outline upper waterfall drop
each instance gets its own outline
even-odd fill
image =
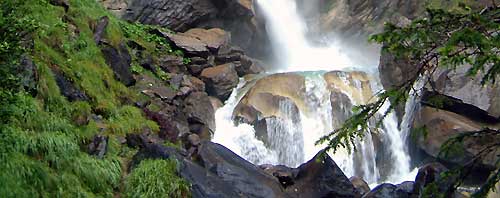
[[[312,71],[324,70],[328,71],[335,70],[342,70],[349,67],[354,67],[353,63],[342,49],[338,47],[337,42],[331,41],[324,46],[313,46],[308,40],[306,36],[308,31],[307,25],[297,10],[297,5],[295,0],[257,0],[257,4],[261,9],[267,20],[267,28],[271,38],[272,46],[276,56],[278,68],[277,72]]]

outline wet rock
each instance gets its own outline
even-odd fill
[[[218,144],[207,142],[203,142],[199,148],[199,156],[203,166],[212,173],[224,180],[232,184],[230,188],[237,192],[239,194],[249,197],[284,197],[283,189],[278,182],[277,179],[272,176],[267,174],[262,170],[249,162],[240,157],[228,149]]]
[[[130,69],[131,61],[131,57],[127,48],[125,44],[121,43],[118,47],[118,49],[108,44],[103,44],[101,51],[104,57],[107,64],[111,67],[114,72],[116,79],[123,83],[124,85],[129,86],[135,84],[135,80]]]
[[[365,198],[409,198],[410,196],[409,194],[403,191],[398,189],[395,185],[387,183],[384,183],[374,188],[374,189],[364,196],[362,197]]]
[[[310,198],[325,197],[360,197],[353,185],[336,164],[328,155],[322,155],[319,152],[314,158],[298,167],[299,171],[295,180],[295,184],[286,188],[286,192],[292,197]]]
[[[94,42],[97,44],[99,44],[101,41],[104,35],[104,34],[109,22],[109,17],[107,16],[102,16],[98,21],[96,26],[94,30]]]
[[[414,193],[415,182],[411,181],[406,181],[400,184],[396,185],[397,186],[397,190],[403,191],[404,192],[410,194],[410,195]]]
[[[452,183],[455,178],[448,178],[443,181],[440,174],[448,170],[448,169],[439,163],[431,163],[427,164],[420,168],[416,177],[414,187],[414,194],[419,195],[424,191],[424,188],[431,184],[437,185],[437,193],[442,194],[447,193],[451,193],[449,191]]]
[[[350,98],[345,94],[339,91],[335,90],[332,90],[330,96],[330,101],[332,109],[332,115],[336,115],[332,117],[333,121],[332,122],[333,126],[342,126],[340,125],[346,121],[352,114],[352,109],[353,105]]]
[[[108,138],[107,136],[99,135],[95,135],[92,139],[90,143],[87,147],[88,149],[88,153],[91,155],[93,155],[101,159],[104,157],[107,151]]]
[[[184,111],[187,116],[189,124],[201,124],[209,130],[213,132],[215,129],[215,112],[211,104],[210,100],[205,92],[192,92],[184,101]],[[195,132],[201,133],[203,129],[199,129]]]
[[[55,76],[56,82],[59,88],[61,94],[66,97],[69,101],[73,102],[74,101],[88,101],[89,99],[85,93],[75,87],[73,83],[64,76],[64,74],[59,71],[55,70],[53,70]]]
[[[223,101],[229,98],[232,91],[239,84],[239,80],[234,64],[229,63],[229,64],[220,65],[215,67],[208,68],[203,70],[200,76],[205,83],[207,87],[207,91],[209,95],[214,96],[218,98]]]
[[[370,188],[368,184],[361,178],[359,177],[354,176],[350,178],[349,179],[349,180],[353,185],[356,189],[359,194],[363,195],[368,193],[369,191],[370,193]]]

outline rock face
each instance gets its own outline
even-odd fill
[[[367,194],[369,191],[370,193],[370,188],[368,184],[361,178],[359,177],[354,176],[350,178],[349,179],[349,180],[353,185],[357,191],[358,192],[362,195]]]
[[[252,52],[266,54],[263,49],[268,47],[261,47],[266,45],[267,37],[262,23],[255,19],[254,2],[251,0],[154,0],[150,1],[134,0],[101,0],[103,4],[109,9],[113,10],[127,20],[132,21],[136,21],[147,24],[159,25],[170,29],[177,32],[183,32],[193,28],[220,28],[230,32],[233,37],[233,43],[244,48],[250,53]],[[124,7],[126,7],[126,12],[124,12]]]
[[[215,96],[221,100],[225,101],[230,95],[232,91],[238,84],[239,80],[234,64],[229,63],[229,64],[220,65],[215,67],[209,68],[203,70],[200,76],[207,86],[207,92],[211,95]]]

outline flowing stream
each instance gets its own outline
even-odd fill
[[[212,141],[222,144],[247,160],[255,164],[279,164],[296,167],[312,158],[325,145],[314,145],[317,140],[340,126],[345,119],[352,114],[351,109],[353,105],[359,105],[365,103],[360,97],[365,90],[370,90],[372,95],[381,89],[375,74],[371,74],[372,78],[369,83],[369,89],[364,86],[362,81],[349,76],[349,72],[354,71],[352,62],[334,40],[325,46],[317,47],[310,44],[306,36],[307,28],[302,17],[298,14],[295,0],[257,0],[257,4],[264,14],[268,22],[267,27],[277,59],[276,69],[270,73],[285,72],[296,72],[305,77],[304,103],[306,107],[302,108],[297,113],[294,105],[286,101],[279,101],[278,108],[283,114],[282,118],[266,119],[267,142],[257,138],[254,126],[247,124],[236,124],[233,120],[233,111],[240,100],[253,85],[241,79],[240,83],[224,106],[216,111],[216,131]],[[363,140],[356,140],[358,149],[354,152],[339,150],[335,153],[329,153],[334,160],[348,177],[353,176],[361,177],[370,184],[385,182],[397,183],[408,180],[413,180],[416,173],[410,170],[410,158],[405,147],[406,135],[407,130],[398,128],[398,122],[395,115],[389,114],[384,120],[380,130],[375,130],[375,124],[370,124],[374,130],[367,133]],[[325,72],[334,70],[345,71],[336,73],[334,77],[342,80],[332,86],[341,92],[333,95],[332,88],[325,80]],[[388,104],[383,107],[387,108]]]

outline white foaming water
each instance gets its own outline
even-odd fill
[[[246,124],[239,124],[237,127],[232,120],[232,113],[235,107],[241,98],[237,96],[239,92],[244,87],[245,82],[242,78],[239,84],[232,93],[224,106],[216,111],[215,117],[217,129],[212,140],[212,142],[218,143],[223,145],[245,159],[255,164],[279,164],[277,153],[266,148],[263,142],[256,138],[253,126]]]
[[[257,0],[258,5],[262,9],[267,21],[267,28],[270,33],[271,40],[277,57],[280,72],[304,71],[335,70],[341,70],[345,68],[354,66],[352,62],[342,50],[332,42],[323,47],[315,47],[310,44],[306,38],[307,28],[306,24],[297,11],[295,0]]]
[[[335,116],[332,110],[332,106],[342,109],[354,105],[358,105],[349,93],[342,93],[348,96],[348,101],[331,104],[331,91],[328,87],[323,76],[324,72],[305,72],[305,90],[304,90],[306,109],[299,110],[298,115],[292,104],[283,101],[279,101],[279,109],[284,116],[280,118],[266,118],[267,138],[266,143],[256,137],[254,127],[247,124],[235,125],[232,119],[233,110],[245,92],[243,79],[223,108],[216,111],[216,131],[212,141],[224,145],[247,160],[255,164],[279,164],[296,167],[310,159],[326,145],[314,145],[318,139],[339,127],[340,123],[333,122],[337,116],[349,116],[351,112],[337,112]],[[344,70],[354,65],[344,53],[334,45],[319,48],[311,46],[306,39],[306,26],[297,11],[295,0],[257,0],[258,4],[266,16],[268,28],[281,68],[277,70],[289,72],[295,71]],[[362,177],[367,183],[374,184],[382,182],[376,158],[377,153],[373,142],[371,133],[366,133],[364,140],[356,140],[358,150],[352,154],[345,150],[340,149],[334,154],[330,153],[330,155],[348,177],[353,176]],[[391,149],[391,159],[383,159],[382,163],[392,164],[390,175],[384,175],[388,182],[395,183],[414,179],[416,172],[410,172],[409,159],[405,147],[406,133],[402,133],[398,128],[398,123],[395,115],[389,114],[384,121],[381,136],[389,141],[385,145]],[[347,79],[344,73],[339,73],[342,83],[349,87],[354,87],[357,91],[362,92],[361,82]],[[376,83],[372,81],[372,86],[379,87]],[[386,110],[382,109],[381,113]]]

